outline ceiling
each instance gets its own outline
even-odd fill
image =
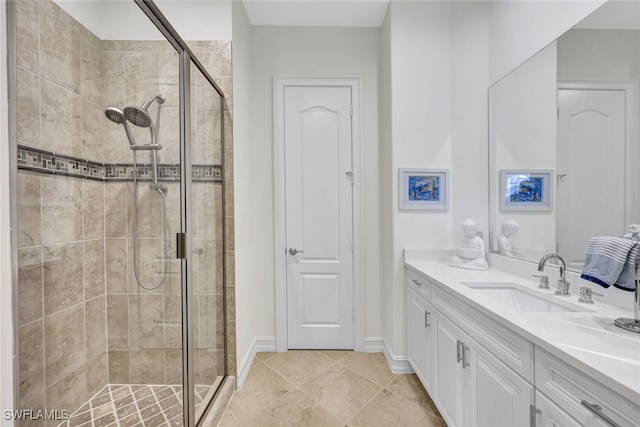
[[[314,26],[359,27],[381,27],[389,4],[389,0],[291,0],[287,1],[275,0],[242,0],[249,19],[252,25]]]

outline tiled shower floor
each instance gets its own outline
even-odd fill
[[[68,421],[61,424],[60,427],[145,427],[182,426],[182,385],[133,385],[111,384],[106,386],[77,411],[73,413]],[[195,405],[198,406],[206,396],[212,386],[196,386],[195,393]]]

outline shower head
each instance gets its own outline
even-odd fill
[[[160,94],[152,96],[148,99],[141,105],[140,109],[144,110],[146,111],[153,102],[157,100],[158,104],[163,104],[166,100],[165,96],[161,94]]]
[[[125,116],[121,110],[117,108],[113,107],[108,107],[105,111],[105,116],[111,121],[118,124],[122,124],[126,122]]]
[[[123,109],[125,119],[139,127],[147,128],[153,125],[150,115],[143,109],[136,107],[128,106]]]
[[[125,115],[120,109],[113,107],[108,107],[105,111],[105,116],[111,121],[117,124],[123,124],[127,138],[130,145],[135,145],[135,142],[127,123]]]

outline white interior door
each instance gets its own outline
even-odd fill
[[[590,237],[601,235],[622,235],[626,229],[625,218],[626,176],[627,112],[626,91],[620,90],[562,89],[558,89],[558,106],[559,110],[557,152],[557,233],[558,252],[563,256],[570,267],[581,268],[584,262],[586,245]]]
[[[286,276],[287,298],[287,340],[289,349],[354,349],[354,330],[352,180],[352,95],[350,87],[286,86],[284,90],[285,206],[287,266]]]

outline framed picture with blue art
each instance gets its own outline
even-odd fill
[[[552,206],[552,186],[551,184],[552,170],[500,170],[500,183],[501,187],[500,210],[505,211],[550,211]]]
[[[399,209],[406,209],[429,210],[444,210],[448,209],[448,201],[449,197],[448,186],[448,179],[449,171],[442,169],[419,169],[399,168]]]

